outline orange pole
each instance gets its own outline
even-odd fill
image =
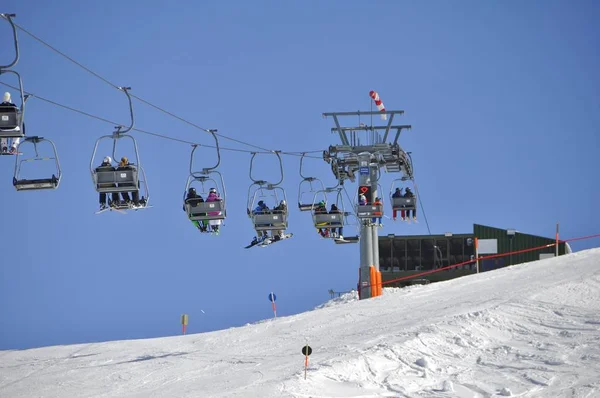
[[[559,223],[557,223],[556,226],[556,241],[555,256],[558,257],[559,255]]]
[[[375,273],[376,273],[375,268],[374,266],[370,266],[370,279],[369,283],[371,288],[371,297],[375,297],[377,294],[376,278]]]

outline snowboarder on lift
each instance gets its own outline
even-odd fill
[[[195,188],[190,187],[187,194],[186,198],[186,202],[190,199],[190,205],[193,207],[197,205],[197,203],[204,202],[204,200],[201,195],[198,195]],[[191,220],[194,226],[202,232],[207,232],[207,227],[202,220]],[[184,206],[184,212],[185,210],[185,204]],[[200,215],[206,215],[201,213]]]

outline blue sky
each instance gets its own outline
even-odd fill
[[[339,141],[330,131],[333,121],[320,117],[323,112],[369,110],[369,90],[378,91],[387,109],[401,109],[406,112],[398,121],[414,127],[402,134],[401,145],[413,154],[416,180],[432,233],[469,232],[478,223],[551,237],[558,221],[564,238],[599,233],[597,160],[600,94],[598,17],[600,6],[591,1],[479,2],[475,1],[422,3],[399,1],[343,2],[194,2],[89,2],[63,1],[50,4],[24,0],[0,11],[18,13],[15,22],[117,85],[132,86],[132,93],[203,127],[218,129],[221,134],[266,148],[287,151],[320,151]],[[250,153],[223,150],[221,167],[228,193],[228,218],[220,237],[200,236],[181,210],[191,146],[135,132],[154,208],[134,213],[95,215],[98,199],[89,174],[89,163],[96,138],[111,133],[114,126],[32,99],[27,107],[27,133],[49,137],[57,144],[64,178],[58,191],[16,192],[11,184],[15,159],[0,157],[1,204],[0,349],[160,336],[180,333],[180,314],[189,313],[189,333],[225,328],[273,316],[267,294],[276,292],[278,316],[311,309],[328,298],[327,289],[348,290],[356,285],[359,256],[357,245],[337,246],[318,237],[307,214],[292,209],[288,230],[295,238],[264,249],[243,250],[255,233],[246,213]],[[22,76],[26,91],[125,124],[129,112],[124,95],[19,31],[21,58],[16,68]],[[212,146],[211,136],[134,100],[138,128]],[[299,156],[284,156],[287,201],[295,203],[299,185]],[[426,224],[406,225],[385,220],[381,234],[427,234]],[[321,177],[328,186],[334,183],[329,166],[320,158],[306,160],[306,173]],[[256,172],[268,179],[277,178],[275,156],[259,155]],[[12,57],[9,25],[3,20],[0,29],[6,44],[0,46],[2,60]],[[253,151],[250,147],[221,138],[222,147]],[[576,250],[599,245],[596,240],[573,243]],[[215,151],[203,147],[199,151],[211,165]],[[387,189],[394,176],[386,174],[382,185]],[[2,82],[15,84],[11,76],[2,76]]]

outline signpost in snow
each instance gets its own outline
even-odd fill
[[[307,376],[308,358],[311,354],[312,352],[312,348],[307,344],[302,348],[302,352],[305,356],[305,381]]]
[[[276,307],[275,303],[276,299],[276,295],[272,292],[271,292],[268,297],[269,297],[269,301],[272,303],[272,307],[274,314],[275,319],[277,316],[276,311]]]
[[[188,315],[186,314],[184,314],[181,316],[182,332],[185,336],[186,330],[186,328],[188,324]]]

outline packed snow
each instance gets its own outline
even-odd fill
[[[142,340],[120,341],[0,352],[0,397],[9,397],[299,397],[596,397],[600,396],[600,248],[438,283],[401,289],[385,288],[381,297],[359,301],[355,293],[349,293],[305,313],[273,319],[226,330],[200,334]],[[302,347],[307,344],[312,348],[306,371]]]

